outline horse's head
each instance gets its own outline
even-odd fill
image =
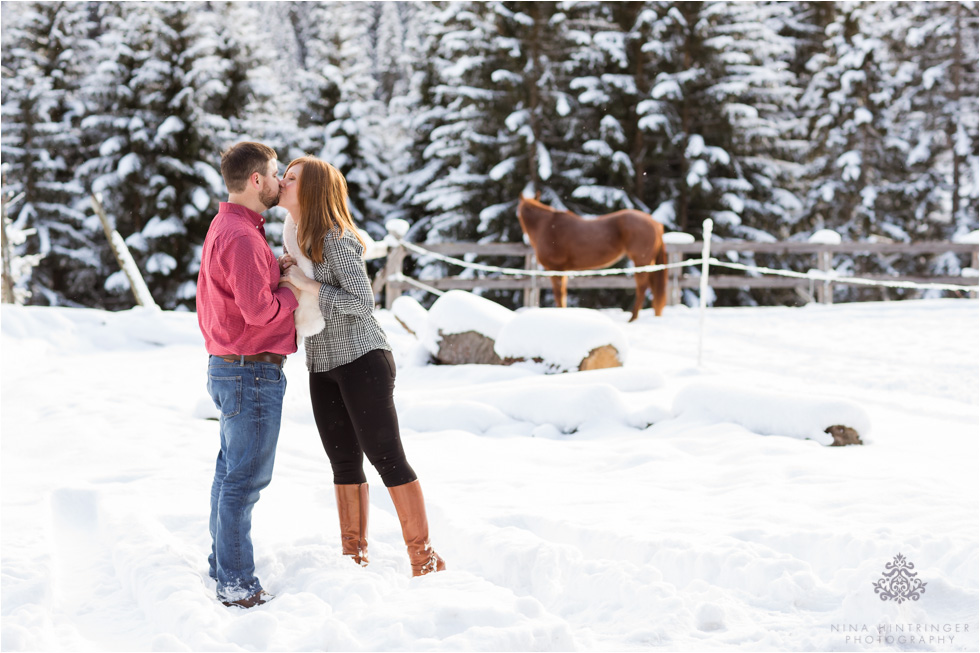
[[[526,235],[533,243],[538,231],[540,230],[546,218],[550,217],[554,213],[553,209],[542,203],[538,199],[527,197],[522,193],[519,197],[517,212],[518,218],[523,230]],[[535,195],[540,196],[540,191]]]

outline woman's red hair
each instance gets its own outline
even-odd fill
[[[297,196],[300,215],[297,218],[297,239],[301,248],[307,252],[312,261],[323,263],[323,248],[324,240],[328,232],[336,226],[340,229],[339,238],[346,230],[351,229],[361,243],[365,244],[354,223],[353,218],[347,206],[348,190],[346,179],[335,167],[315,157],[305,156],[292,160],[287,167],[286,172],[295,165],[302,164],[298,184],[298,192]]]

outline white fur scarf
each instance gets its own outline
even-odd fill
[[[319,297],[315,294],[304,291],[299,291],[298,298],[299,304],[294,314],[294,318],[298,342],[303,338],[318,334],[325,328],[325,322],[319,306]],[[310,278],[314,278],[313,262],[306,256],[298,243],[297,225],[288,213],[284,222],[283,239],[287,252],[295,258],[301,270]]]

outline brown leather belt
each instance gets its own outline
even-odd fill
[[[235,363],[242,362],[262,362],[273,363],[282,366],[287,356],[268,352],[264,352],[255,355],[235,356],[231,355],[218,357],[227,362]]]

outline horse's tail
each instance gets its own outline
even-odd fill
[[[668,269],[664,268],[656,271],[651,274],[650,281],[650,288],[653,295],[653,305],[656,316],[660,316],[667,301]],[[665,244],[662,238],[662,228],[656,242],[655,263],[658,265],[666,265],[668,260]]]

